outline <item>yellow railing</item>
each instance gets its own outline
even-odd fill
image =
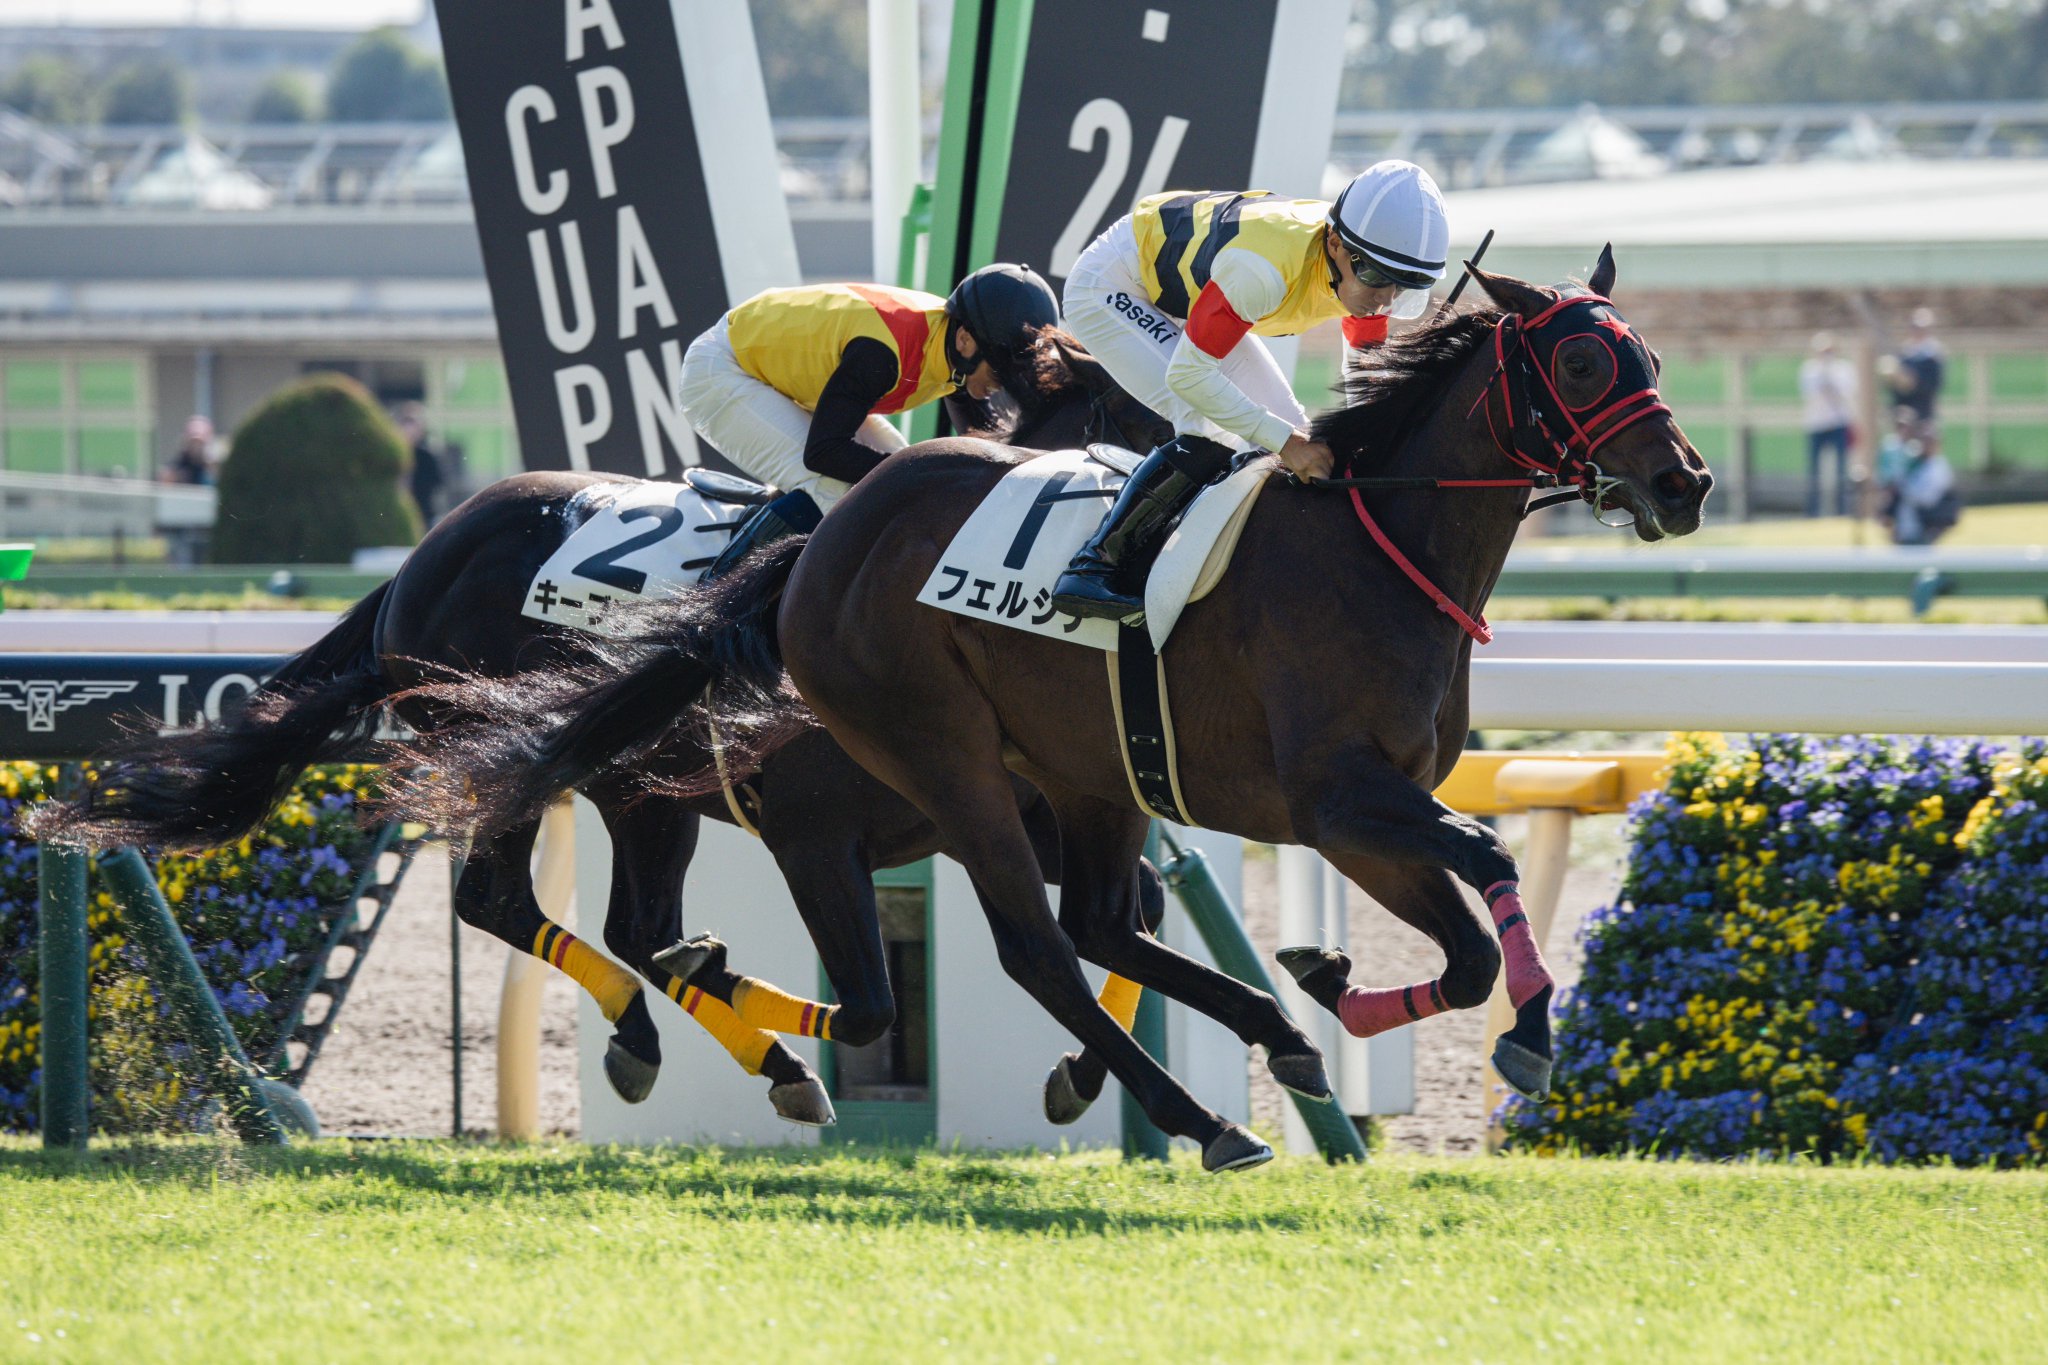
[[[1658,789],[1667,760],[1662,751],[1628,751],[1611,753],[1472,751],[1465,754],[1435,795],[1454,809],[1472,816],[1528,815],[1528,837],[1522,858],[1520,892],[1534,937],[1545,952],[1569,859],[1573,820],[1578,815],[1619,813],[1642,794]],[[1485,1047],[1514,1024],[1514,1009],[1507,995],[1504,972],[1489,1003]],[[1485,1071],[1486,1112],[1491,1115],[1509,1093],[1489,1064]],[[1488,1147],[1497,1147],[1505,1134],[1489,1123]]]

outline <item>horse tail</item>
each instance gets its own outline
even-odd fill
[[[620,609],[609,638],[582,636],[565,646],[559,658],[496,679],[467,673],[408,691],[457,717],[406,746],[407,757],[426,771],[395,786],[394,805],[406,815],[452,829],[470,825],[489,833],[536,819],[561,793],[577,789],[606,771],[629,769],[673,740],[690,737],[706,715],[716,713],[723,737],[734,744],[726,756],[748,767],[778,739],[811,722],[801,703],[783,687],[783,667],[775,629],[775,607],[808,536],[778,539],[714,581]],[[647,789],[679,794],[678,778],[645,781]]]
[[[277,807],[307,765],[340,759],[375,730],[387,690],[375,644],[377,616],[391,585],[387,581],[362,599],[319,641],[295,656],[216,726],[166,735],[139,734],[114,745],[93,760],[96,774],[79,800],[41,804],[23,822],[37,838],[61,837],[106,846],[129,843],[165,850],[198,850],[230,844],[253,831]]]

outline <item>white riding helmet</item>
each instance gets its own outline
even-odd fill
[[[1432,178],[1419,166],[1399,159],[1377,162],[1354,178],[1333,204],[1328,223],[1351,254],[1353,264],[1404,287],[1388,310],[1389,316],[1406,319],[1420,316],[1427,306],[1431,288],[1445,278],[1449,238],[1447,214],[1441,193]]]

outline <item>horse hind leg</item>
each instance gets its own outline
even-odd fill
[[[1100,1096],[1108,1070],[1100,1055],[1086,1048],[1060,1056],[1044,1084],[1044,1111],[1048,1121],[1060,1126],[1077,1122]],[[1138,983],[1110,972],[1096,999],[1127,1034],[1133,1031],[1143,989]],[[1138,913],[1144,933],[1156,935],[1163,923],[1165,907],[1163,880],[1148,859],[1139,861]]]
[[[980,726],[953,707],[952,734],[934,735],[907,750],[922,755],[919,767],[906,767],[887,755],[876,755],[878,770],[934,819],[953,854],[967,867],[990,925],[1002,968],[1087,1047],[1098,1051],[1155,1124],[1169,1134],[1191,1137],[1202,1146],[1204,1168],[1214,1171],[1248,1168],[1271,1159],[1271,1150],[1241,1126],[1227,1122],[1195,1100],[1178,1081],[1145,1052],[1095,1000],[1067,938],[1050,912],[1039,867],[1001,762],[1001,742],[991,716]],[[1097,878],[1074,876],[1076,860],[1063,858],[1062,896],[1093,896]],[[1120,895],[1139,853],[1133,842],[1115,870]],[[926,718],[947,713],[944,708],[918,712]]]
[[[694,1020],[747,1074],[765,1076],[770,1082],[769,1099],[778,1117],[803,1126],[830,1126],[837,1119],[824,1085],[809,1065],[771,1032],[743,1022],[726,1001],[696,987],[662,963],[681,935],[681,893],[685,874],[696,849],[699,818],[679,803],[656,798],[634,801],[629,793],[624,799],[593,798],[613,841],[613,879],[605,926],[605,944]]]
[[[463,922],[486,932],[566,973],[591,995],[614,1030],[604,1061],[607,1078],[622,1099],[632,1104],[645,1100],[658,1074],[661,1061],[659,1038],[637,977],[547,917],[534,896],[529,857],[540,823],[536,820],[517,825],[472,847],[454,891],[455,910]]]
[[[728,944],[707,932],[686,939],[653,955],[655,965],[729,1007],[740,1021],[756,1030],[829,1040],[837,1036],[831,1024],[840,1007],[792,995],[764,979],[737,974],[728,967]]]

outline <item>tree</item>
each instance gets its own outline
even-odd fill
[[[258,90],[248,110],[247,121],[253,124],[283,125],[308,123],[314,119],[316,110],[313,93],[304,77],[292,72],[279,72],[268,78]]]
[[[366,34],[340,54],[330,78],[327,97],[329,118],[342,122],[427,121],[445,118],[450,110],[445,81],[439,64],[395,28],[381,28]]]
[[[41,122],[62,125],[82,124],[90,121],[91,101],[85,78],[76,64],[64,58],[47,54],[29,56],[0,86],[0,104]]]
[[[218,512],[212,545],[212,558],[218,563],[346,563],[359,548],[416,543],[422,531],[417,514],[400,487],[410,465],[410,449],[391,420],[357,381],[337,374],[317,374],[283,387],[263,403],[238,429],[218,480]]]
[[[177,66],[164,59],[148,59],[120,68],[108,81],[101,91],[102,120],[109,125],[162,125],[183,123],[190,112],[190,93],[185,75]]]

